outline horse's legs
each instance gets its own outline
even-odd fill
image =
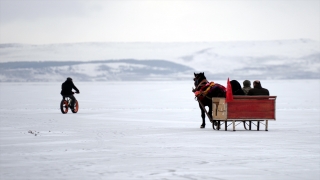
[[[210,103],[209,108],[209,113],[208,114],[212,120],[212,105]]]
[[[202,123],[200,127],[201,128],[205,128],[205,124],[206,126],[205,121],[205,111],[200,104],[199,102],[199,106],[201,110]]]

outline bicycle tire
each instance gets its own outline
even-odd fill
[[[63,99],[60,104],[60,109],[63,114],[66,114],[68,111],[68,102],[67,101]]]
[[[79,108],[79,104],[77,100],[76,101],[74,105],[74,108],[70,110],[74,113],[77,113]]]

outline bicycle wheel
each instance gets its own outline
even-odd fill
[[[67,101],[63,99],[60,104],[60,109],[63,114],[66,114],[68,111],[68,102]]]
[[[79,104],[77,100],[76,101],[74,105],[74,108],[70,110],[74,113],[77,113],[79,108]]]

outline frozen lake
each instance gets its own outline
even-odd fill
[[[191,90],[193,82],[189,81],[167,82],[75,82],[81,93],[76,95],[80,105],[79,113],[61,114],[59,107],[61,99],[60,93],[61,83],[0,83],[0,180],[27,179],[134,179],[163,180],[168,179],[213,180],[251,179],[256,180],[282,179],[299,180],[303,179],[320,180],[320,80],[268,80],[262,81],[262,86],[269,89],[271,95],[278,95],[277,102],[276,121],[269,121],[269,131],[244,131],[242,124],[236,127],[237,131],[213,131],[210,121],[206,121],[207,125],[206,129],[200,129],[201,119],[198,105]],[[225,86],[227,81],[216,81]]]

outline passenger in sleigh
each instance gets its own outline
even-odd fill
[[[268,89],[262,88],[261,83],[259,80],[257,80],[253,82],[253,86],[254,88],[249,90],[248,93],[248,95],[265,95],[269,96],[269,92]]]
[[[243,80],[243,86],[242,90],[244,91],[245,95],[247,95],[249,90],[252,89],[251,86],[251,82],[249,80],[245,80],[244,82]]]
[[[231,80],[230,82],[232,89],[232,94],[235,95],[245,95],[244,91],[243,91],[241,86],[239,82],[236,80]]]

